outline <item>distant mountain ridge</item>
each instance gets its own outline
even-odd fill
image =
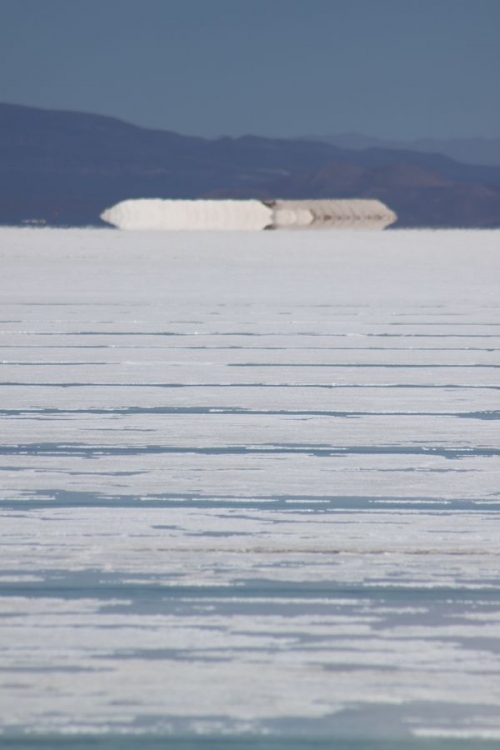
[[[379,148],[395,150],[412,151],[441,154],[463,163],[487,166],[500,166],[500,138],[454,138],[450,139],[438,138],[422,138],[410,141],[383,139],[367,136],[357,133],[343,133],[335,135],[315,136],[308,136],[306,140],[315,140],[329,143],[338,147],[353,150],[363,150],[371,148]]]
[[[104,209],[127,198],[163,197],[168,198],[231,197],[374,197],[386,202],[399,214],[398,226],[500,226],[500,167],[463,164],[441,155],[381,148],[350,150],[319,141],[274,139],[252,136],[211,140],[138,127],[110,117],[82,113],[46,110],[0,103],[0,224],[21,224],[28,220],[39,220],[56,225],[100,225],[99,216]]]

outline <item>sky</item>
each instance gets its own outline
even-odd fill
[[[255,134],[279,137],[357,132],[384,138],[455,137],[500,137],[500,42],[500,0],[0,0],[0,101],[50,108],[77,110],[115,116],[139,125],[204,136]]]

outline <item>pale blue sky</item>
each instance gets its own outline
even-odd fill
[[[395,138],[477,136],[500,137],[500,0],[0,0],[0,101],[109,114],[143,125],[208,136],[251,133],[275,136],[336,133],[350,131]]]

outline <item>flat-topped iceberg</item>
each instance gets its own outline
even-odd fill
[[[272,209],[257,200],[198,200],[141,199],[124,201],[103,212],[101,219],[122,229],[147,230],[262,230],[272,223]]]
[[[103,212],[101,219],[121,229],[142,230],[237,230],[256,231],[266,229],[335,229],[339,228],[382,229],[394,222],[397,217],[388,207],[378,200],[351,199],[347,200],[281,200],[264,201],[254,200],[183,200],[161,199],[134,199],[121,202]]]
[[[321,199],[319,200],[276,200],[269,203],[273,210],[273,228],[344,229],[383,229],[396,221],[397,215],[379,200],[371,199]]]

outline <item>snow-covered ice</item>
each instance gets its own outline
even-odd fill
[[[199,233],[2,229],[0,233],[0,542],[0,725],[7,748],[10,737],[76,733],[89,738],[141,736],[142,745],[168,735],[261,737],[265,748],[306,747],[309,740],[351,739],[355,748],[371,748],[370,741],[429,744],[447,738],[471,749],[500,741],[500,440],[500,232]]]

